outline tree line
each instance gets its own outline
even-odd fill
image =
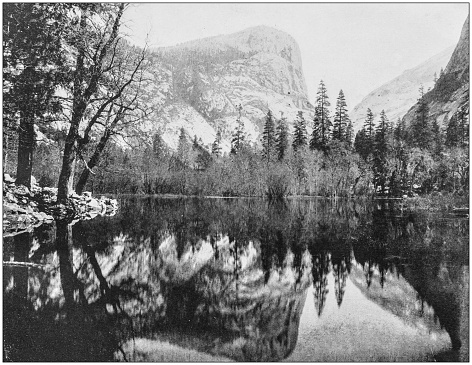
[[[126,8],[124,4],[29,4],[5,4],[3,17],[4,67],[3,151],[4,172],[15,172],[18,184],[30,186],[32,173],[38,178],[41,185],[58,186],[58,201],[64,203],[73,190],[80,193],[86,189],[94,192],[244,196],[265,196],[279,198],[288,195],[314,195],[330,197],[376,195],[399,196],[436,191],[463,192],[468,190],[468,106],[464,105],[442,126],[430,114],[421,88],[414,120],[408,126],[404,119],[392,124],[383,110],[376,122],[372,110],[368,109],[363,127],[355,136],[352,122],[349,117],[344,93],[340,89],[332,115],[327,89],[323,81],[319,84],[313,117],[308,118],[300,111],[291,123],[282,113],[279,118],[269,109],[264,119],[260,144],[250,143],[245,130],[242,106],[238,106],[235,115],[236,126],[231,136],[230,153],[222,153],[222,135],[219,129],[212,144],[207,146],[181,129],[176,152],[164,144],[161,131],[156,132],[150,144],[140,129],[140,122],[151,119],[156,110],[148,100],[159,80],[150,66],[154,57],[147,50],[131,46],[120,32],[121,18]],[[129,148],[123,148],[131,141],[140,142]],[[38,143],[42,137],[53,143]]]

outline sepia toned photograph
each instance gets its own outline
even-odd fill
[[[469,239],[469,64],[469,3],[327,3],[132,2],[54,3],[3,2],[2,162],[3,174],[3,316],[3,362],[331,362],[469,362]]]

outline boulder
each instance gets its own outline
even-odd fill
[[[95,199],[90,199],[87,204],[87,208],[90,210],[100,211],[101,209],[101,204]]]
[[[27,187],[23,185],[18,185],[20,186],[16,186],[14,190],[14,194],[18,195],[19,196],[31,197],[33,196],[31,192]]]
[[[15,182],[15,178],[14,180],[9,174],[4,174],[4,176],[3,181],[7,183],[13,183]]]

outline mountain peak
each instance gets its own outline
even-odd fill
[[[183,127],[189,136],[197,135],[206,144],[212,144],[218,129],[221,133],[223,150],[229,150],[231,135],[235,128],[238,115],[238,105],[243,107],[242,119],[249,141],[257,143],[268,108],[277,116],[283,114],[290,123],[301,109],[307,118],[311,118],[313,107],[308,101],[299,48],[292,36],[277,29],[262,25],[245,29],[235,33],[196,40],[157,50],[161,71],[166,82],[161,93],[163,107],[155,121],[162,128],[164,141],[174,148],[177,144],[179,130]]]
[[[159,49],[160,51],[169,52],[174,52],[177,50],[190,50],[211,52],[238,51],[249,57],[259,53],[264,53],[276,55],[283,58],[293,64],[297,69],[301,70],[302,66],[300,50],[298,45],[294,38],[286,32],[264,25],[257,25],[259,26],[250,27],[234,33],[220,35],[189,41],[173,46]]]

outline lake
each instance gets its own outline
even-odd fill
[[[56,222],[3,240],[3,316],[4,360],[15,361],[358,361],[469,361],[469,220],[446,214],[405,211],[395,202],[310,199],[298,198],[272,204],[261,199],[219,199],[132,197],[118,197],[120,208],[115,216],[72,222]]]

